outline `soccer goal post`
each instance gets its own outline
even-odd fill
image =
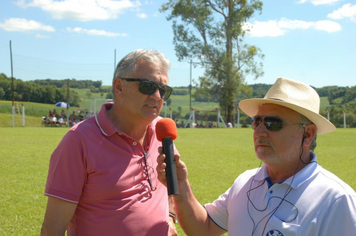
[[[197,126],[197,122],[198,116],[197,118],[196,112],[202,112],[206,114],[207,114],[206,117],[208,116],[209,113],[215,113],[216,111],[216,121],[217,127],[220,127],[220,122],[222,122],[224,128],[226,125],[223,119],[220,114],[220,110],[219,109],[209,110],[197,110],[193,109],[190,111],[190,115],[184,126],[185,129],[189,124],[190,128],[194,128]],[[207,122],[207,119],[206,120]]]
[[[113,99],[109,99],[95,98],[94,101],[94,107],[93,111],[94,109],[94,114],[97,114],[97,111],[101,109],[100,108],[103,103],[103,102],[98,103],[98,101],[110,102],[114,100]],[[97,108],[98,105],[98,110]]]

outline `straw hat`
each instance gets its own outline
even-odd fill
[[[266,94],[264,98],[260,98],[246,99],[239,102],[239,106],[241,110],[249,116],[252,117],[256,115],[259,109],[261,104],[274,104],[286,107],[295,111],[303,115],[316,125],[317,129],[317,134],[323,134],[334,131],[336,129],[334,125],[322,116],[319,114],[320,104],[320,100],[319,96],[315,90],[308,85],[298,81],[293,80],[286,78],[278,78],[276,81]]]

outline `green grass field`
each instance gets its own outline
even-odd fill
[[[24,127],[0,127],[0,159],[1,163],[0,174],[1,181],[0,190],[0,235],[39,235],[40,229],[43,219],[47,198],[43,196],[47,174],[50,155],[68,129],[64,128]],[[238,175],[247,169],[254,168],[260,164],[254,154],[251,129],[237,129],[178,129],[178,136],[175,143],[180,152],[182,159],[188,166],[190,182],[197,198],[202,204],[213,201],[230,186]],[[346,182],[356,189],[356,176],[355,172],[356,160],[355,144],[356,140],[356,129],[337,129],[337,131],[330,134],[319,136],[316,152],[319,156],[318,160],[321,165],[333,172]],[[183,231],[178,227],[179,235],[184,235]]]

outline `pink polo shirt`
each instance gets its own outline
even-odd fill
[[[168,200],[166,187],[161,184],[156,178],[156,159],[158,155],[157,149],[162,144],[156,139],[155,130],[155,123],[161,118],[156,118],[149,126],[147,132],[147,146],[142,147],[138,141],[117,130],[110,121],[106,112],[113,104],[109,103],[103,105],[97,116],[91,117],[71,128],[58,145],[51,157],[45,195],[78,204],[74,216],[69,225],[67,231],[69,236],[76,235],[144,235],[151,236],[168,235],[169,230],[168,219]],[[151,191],[145,168],[143,153],[148,153],[147,158],[149,170],[153,185],[157,187],[157,191]]]

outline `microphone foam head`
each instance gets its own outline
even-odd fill
[[[156,123],[156,131],[157,139],[161,142],[164,138],[171,137],[173,141],[174,140],[177,138],[177,130],[175,122],[172,119],[168,118],[163,118]]]

